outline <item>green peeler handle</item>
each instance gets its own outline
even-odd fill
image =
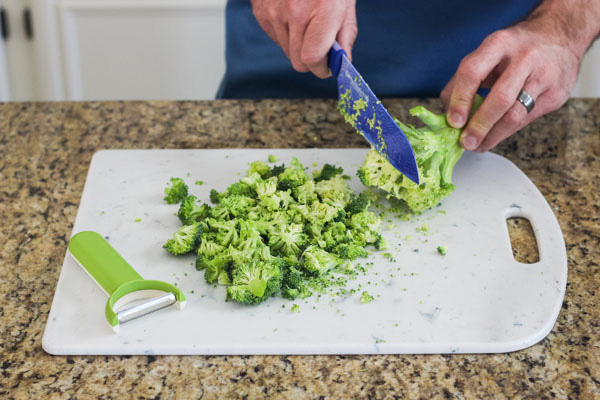
[[[143,279],[107,241],[99,234],[93,231],[82,231],[73,236],[70,241],[68,247],[70,253],[76,260],[103,289],[110,296],[120,287],[126,283],[133,281],[138,281]]]

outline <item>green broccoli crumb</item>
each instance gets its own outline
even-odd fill
[[[278,161],[278,157],[275,155],[272,154],[268,155],[268,162],[270,163],[274,163]]]
[[[196,179],[195,184],[200,186],[204,184],[204,181],[198,180],[197,181]]]
[[[374,300],[374,297],[370,295],[367,291],[363,291],[360,298],[360,303],[365,304],[370,302]]]
[[[300,308],[299,305],[294,303],[291,308],[291,312],[297,313],[300,312]]]
[[[376,338],[375,343],[384,343],[387,341],[383,339],[377,339]]]
[[[446,255],[447,250],[447,246],[438,246],[437,249],[438,253],[442,255]]]
[[[141,222],[143,220],[141,218],[137,218],[133,221],[137,222]]]

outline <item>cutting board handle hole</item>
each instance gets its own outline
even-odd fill
[[[540,260],[537,241],[532,227],[530,222],[527,218],[519,217],[509,217],[506,220],[513,256],[517,262],[527,264],[532,264],[536,263]]]

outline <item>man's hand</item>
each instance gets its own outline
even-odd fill
[[[580,64],[586,50],[597,35],[599,30],[600,0],[585,0],[581,5],[579,0],[546,0],[527,20],[507,29],[498,31],[487,37],[477,49],[462,60],[456,73],[441,93],[441,99],[448,112],[448,123],[460,129],[467,121],[474,96],[479,87],[492,88],[481,106],[470,119],[462,134],[461,143],[466,150],[487,151],[535,119],[562,106],[567,100],[575,84]],[[529,114],[523,105],[516,100],[522,89],[536,100],[534,108]]]
[[[262,28],[282,49],[291,62],[294,69],[300,72],[310,71],[320,78],[326,78],[330,76],[327,59],[328,53],[335,39],[350,57],[353,44],[357,34],[355,0],[251,0],[254,15]]]

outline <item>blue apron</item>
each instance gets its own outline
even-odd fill
[[[478,47],[485,37],[497,30],[510,26],[523,19],[539,4],[540,0],[512,0],[494,1],[472,0],[357,0],[358,35],[353,48],[353,64],[369,84],[378,97],[437,97],[455,72],[461,59]],[[282,50],[262,30],[254,17],[249,0],[229,0],[226,9],[226,72],[217,94],[217,98],[333,98],[337,96],[336,85],[332,78],[322,80],[309,73],[296,73]]]

